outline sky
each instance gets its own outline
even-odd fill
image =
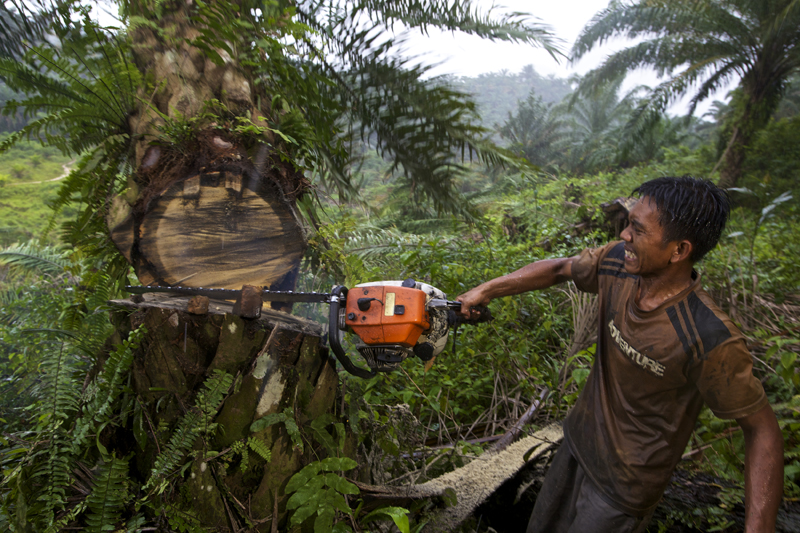
[[[416,37],[410,51],[425,54],[432,64],[444,61],[433,73],[440,74],[446,73],[473,77],[483,73],[495,72],[505,69],[517,73],[524,65],[533,64],[539,74],[553,74],[563,78],[575,73],[584,73],[603,59],[608,51],[593,51],[591,56],[574,65],[563,59],[557,62],[544,50],[528,45],[499,42],[495,43],[477,37],[446,32],[431,32],[431,37]],[[509,11],[529,13],[543,23],[551,26],[556,36],[563,40],[562,50],[567,53],[583,27],[598,12],[608,6],[608,0],[560,0],[547,2],[539,0],[502,0],[494,10],[501,10],[501,5]],[[475,4],[487,10],[492,7],[492,0],[476,0]]]
[[[437,66],[431,71],[431,75],[449,74],[474,77],[484,73],[497,72],[505,69],[512,73],[519,72],[524,65],[532,64],[538,73],[566,78],[574,74],[582,75],[600,64],[609,54],[621,49],[626,45],[626,41],[618,40],[606,43],[587,54],[578,62],[572,63],[562,58],[558,63],[544,50],[529,45],[505,43],[494,43],[477,37],[446,32],[431,32],[430,36],[415,36],[408,44],[408,51],[422,56],[423,63]],[[497,10],[502,6],[508,10],[529,13],[543,23],[551,26],[554,34],[563,41],[562,49],[568,55],[572,45],[585,25],[600,11],[608,6],[608,0],[497,0]],[[621,88],[627,90],[639,85],[655,86],[660,81],[653,70],[637,70],[630,74]],[[731,87],[718,92],[699,106],[694,115],[700,116],[709,108],[714,100],[726,100],[726,94]],[[688,97],[669,108],[670,114],[683,114],[687,111]],[[475,0],[476,5],[490,10],[494,0]]]

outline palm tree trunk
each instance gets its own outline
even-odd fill
[[[711,173],[712,176],[720,166],[720,177],[717,183],[719,187],[725,189],[736,186],[741,173],[741,167],[744,160],[744,147],[741,138],[740,130],[737,126],[733,131],[730,139],[723,153]]]
[[[273,520],[281,523],[286,516],[284,488],[290,477],[312,458],[308,443],[303,451],[288,432],[286,423],[278,423],[254,432],[250,431],[253,422],[270,414],[292,412],[293,420],[299,427],[333,409],[338,382],[335,366],[320,342],[323,328],[318,323],[276,311],[265,310],[259,319],[242,318],[232,313],[230,305],[212,301],[207,314],[187,313],[187,299],[147,294],[144,301],[118,300],[112,317],[119,337],[125,338],[130,330],[141,325],[147,328],[147,336],[135,355],[131,384],[138,406],[126,429],[112,443],[120,456],[134,452],[133,469],[142,483],[148,481],[158,457],[167,453],[180,418],[198,410],[198,393],[212,374],[221,370],[235,378],[213,422],[218,426],[212,434],[198,437],[192,448],[196,457],[184,475],[168,474],[170,488],[163,496],[174,511],[194,516],[205,527],[220,531],[239,531],[251,522],[258,531],[271,532]],[[254,451],[249,438],[271,453],[268,462]]]
[[[257,127],[267,127],[271,112],[266,103],[272,99],[255,88],[253,73],[222,50],[217,51],[225,62],[217,64],[191,42],[201,34],[189,12],[192,2],[161,4],[159,17],[144,2],[131,2],[131,14],[147,19],[159,29],[141,24],[131,31],[135,61],[150,86],[139,89],[139,107],[129,119],[133,133],[134,170],[125,194],[115,198],[108,222],[112,239],[134,268],[142,284],[187,285],[238,289],[247,284],[292,290],[295,272],[306,246],[304,226],[295,203],[309,185],[303,174],[284,157],[288,150],[281,146],[269,131],[261,136],[238,134],[232,128],[242,119]],[[207,118],[197,119],[202,111]]]
[[[721,166],[718,186],[725,188],[736,187],[743,172],[743,167],[746,157],[746,152],[758,131],[765,127],[770,120],[780,100],[780,93],[776,91],[769,79],[759,79],[756,75],[755,79],[743,80],[743,86],[741,96],[744,100],[741,113],[735,120],[731,137],[717,165]],[[735,110],[737,104],[737,96],[732,101]]]

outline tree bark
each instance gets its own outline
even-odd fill
[[[127,428],[106,443],[106,447],[122,455],[133,453],[132,472],[144,484],[159,455],[165,453],[181,416],[198,409],[196,398],[203,384],[214,371],[225,371],[235,379],[213,421],[219,425],[213,433],[197,439],[192,448],[196,457],[186,471],[171,473],[169,489],[163,493],[164,503],[218,531],[236,531],[250,524],[257,531],[271,531],[273,522],[282,523],[286,516],[284,487],[292,475],[321,452],[307,444],[302,452],[293,440],[282,422],[253,433],[250,428],[254,421],[273,413],[284,413],[291,407],[298,427],[334,409],[338,380],[334,364],[320,340],[322,328],[318,323],[266,308],[259,319],[247,319],[231,314],[231,303],[211,301],[206,315],[187,313],[188,299],[148,294],[143,301],[115,300],[112,318],[122,339],[131,330],[142,325],[147,328],[146,338],[135,355],[131,383],[141,415],[130,418]],[[235,454],[237,443],[246,443],[248,438],[256,439],[272,452],[269,462],[250,451],[246,467],[242,469],[243,458]],[[278,517],[272,514],[277,499]]]
[[[725,189],[736,186],[741,175],[745,156],[745,150],[747,143],[744,139],[740,127],[735,127],[730,140],[720,160],[721,164],[720,177],[717,184],[720,188]]]

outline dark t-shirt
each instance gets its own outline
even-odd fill
[[[599,294],[599,328],[596,357],[584,389],[563,425],[567,441],[584,470],[611,504],[632,515],[643,515],[655,507],[690,437],[704,400],[718,417],[732,419],[751,415],[768,403],[761,383],[752,375],[752,359],[741,333],[701,287],[698,275],[691,286],[651,311],[643,311],[634,303],[640,278],[625,271],[624,264],[624,243],[616,242],[600,248],[584,250],[572,266],[573,279],[580,290]]]

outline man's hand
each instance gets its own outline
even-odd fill
[[[470,291],[469,291],[457,297],[456,300],[462,303],[461,308],[459,312],[463,317],[468,319],[471,318],[471,314],[476,312],[473,308],[480,305],[487,306],[492,299],[485,295],[482,289],[483,285],[471,289]]]
[[[767,405],[756,413],[737,420],[744,433],[745,443],[745,531],[749,533],[774,532],[777,514],[783,493],[783,436],[772,408]]]
[[[500,297],[514,295],[533,290],[543,289],[558,283],[572,279],[572,263],[574,258],[560,258],[558,259],[550,259],[534,262],[512,273],[488,281],[457,297],[456,300],[462,302],[460,313],[464,318],[470,318],[472,307],[479,305],[487,305],[493,299]]]

